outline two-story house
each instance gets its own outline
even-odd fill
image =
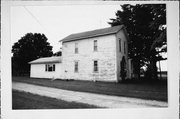
[[[121,74],[125,73],[124,78],[130,78],[132,73],[130,61],[129,59],[128,61],[128,37],[124,26],[120,24],[120,26],[111,27],[102,29],[79,33],[70,35],[61,40],[63,48],[62,52],[62,56],[64,75],[66,78],[71,79],[85,80],[104,81],[117,82],[122,79],[123,75]]]
[[[82,80],[103,81],[116,82],[120,81],[126,78],[131,78],[133,73],[132,70],[133,68],[131,64],[131,60],[128,57],[128,37],[124,25],[112,27],[107,28],[90,31],[80,33],[72,34],[68,36],[61,40],[62,44],[62,54],[61,61],[55,63],[50,60],[55,59],[59,58],[47,58],[45,63],[43,58],[30,62],[32,68],[31,70],[31,77],[39,77],[46,78],[44,77],[51,78],[49,77],[56,78],[67,79]],[[55,67],[53,71],[46,71],[47,64]],[[41,71],[33,71],[35,70],[44,70],[39,73],[37,74],[33,72],[39,72]],[[37,68],[40,67],[42,68]]]

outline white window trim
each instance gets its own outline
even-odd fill
[[[96,52],[98,51],[98,40],[97,40],[93,40],[93,51]],[[96,47],[95,45],[95,41],[96,41]]]
[[[56,65],[54,64],[45,64],[45,72],[55,72],[56,68]],[[52,71],[48,68],[52,67]]]
[[[74,50],[75,54],[77,54],[79,53],[78,45],[77,41],[75,44],[75,52]]]
[[[98,66],[99,62],[98,60],[93,60],[93,71],[94,73],[98,73],[99,71],[99,64]],[[97,71],[95,71],[95,63],[94,65],[95,61],[97,61]]]
[[[79,72],[79,61],[74,61],[74,72],[77,73]],[[76,62],[77,64],[77,71],[76,68]]]

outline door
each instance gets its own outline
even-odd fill
[[[120,63],[121,68],[120,66],[120,76],[122,80],[123,81],[124,81],[126,77],[126,72],[127,74],[126,69],[126,63],[124,55]]]

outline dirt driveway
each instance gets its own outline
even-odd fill
[[[73,91],[84,92],[92,93],[109,95],[114,96],[130,97],[135,98],[145,99],[150,100],[154,100],[163,101],[167,102],[168,99],[166,98],[168,97],[167,90],[167,84],[165,83],[141,83],[118,83],[102,82],[82,81],[76,80],[68,81],[62,80],[56,79],[58,80],[44,79],[37,78],[21,77],[12,77],[12,80],[18,82],[26,83],[31,84],[42,86],[55,88]]]
[[[40,86],[24,83],[17,82],[13,82],[12,87],[13,85],[13,90],[23,91],[44,96],[60,99],[67,101],[72,101],[89,104],[94,105],[99,107],[112,108],[125,108],[123,107],[129,108],[148,107],[167,107],[167,102],[151,100],[148,100],[133,98],[126,97],[114,96],[99,94],[97,94],[85,92],[72,91],[54,88],[48,87]]]

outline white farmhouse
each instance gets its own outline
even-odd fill
[[[79,33],[70,35],[61,40],[62,44],[62,59],[59,59],[60,62],[58,62],[56,68],[57,69],[54,73],[53,76],[57,78],[66,79],[82,80],[103,81],[116,82],[121,81],[123,77],[126,78],[131,78],[133,73],[131,63],[129,59],[128,58],[128,37],[124,26],[120,24],[120,26],[111,27],[102,29]],[[45,62],[41,63],[41,66],[37,66],[37,64],[34,64],[35,61],[31,62],[30,61],[31,67],[31,77],[38,77],[45,78],[45,77],[49,78],[49,72],[45,72]],[[38,70],[43,70],[41,71],[36,71]],[[41,67],[42,68],[37,68],[37,67]],[[39,62],[38,65],[40,65]],[[52,74],[51,77],[52,79]]]
[[[65,75],[66,78],[72,79],[85,80],[106,81],[116,82],[122,79],[120,73],[123,69],[126,73],[126,78],[130,78],[132,73],[130,69],[129,68],[131,67],[128,61],[128,39],[126,31],[123,25],[112,27],[80,33],[70,35],[65,38],[61,40],[63,48],[62,52],[63,68]]]

